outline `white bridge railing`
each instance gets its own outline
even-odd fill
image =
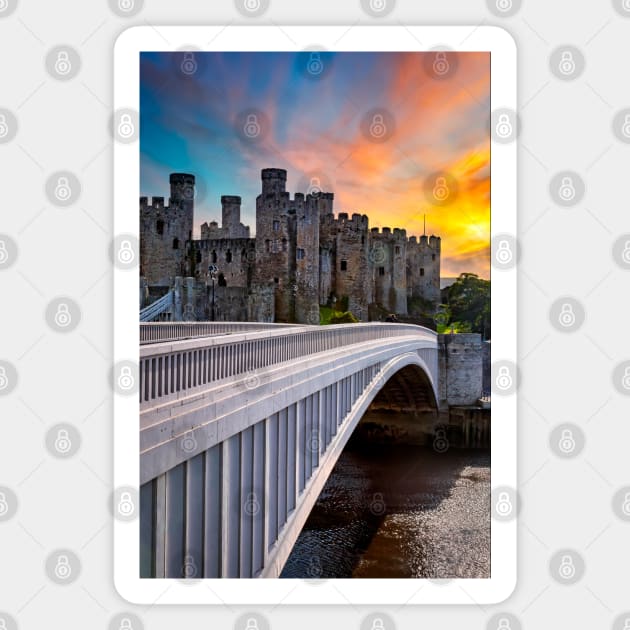
[[[174,301],[174,293],[172,289],[169,292],[140,311],[140,322],[151,322],[162,313],[167,311],[173,307]]]
[[[144,322],[140,324],[140,345],[146,344],[172,341],[176,341],[227,334],[231,333],[252,331],[267,330],[300,326],[295,324],[244,322],[178,322],[174,323]]]
[[[216,335],[174,341],[168,336],[169,341],[142,344],[140,348],[140,405],[142,410],[201,391],[214,382],[243,375],[277,364],[346,346],[399,337],[413,337],[437,345],[437,335],[433,331],[416,325],[387,323],[369,323],[365,324],[345,324],[325,326],[273,326],[260,330],[261,324],[256,324],[257,330],[227,334],[205,333]],[[175,333],[181,324],[152,324],[150,328],[163,326],[167,336]],[[184,325],[188,332],[196,326],[208,326],[207,330],[212,330],[217,323]],[[437,383],[437,361],[430,367],[433,380]]]

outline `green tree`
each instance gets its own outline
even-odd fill
[[[448,304],[452,321],[462,324],[469,323],[472,332],[481,333],[483,339],[487,339],[490,334],[490,281],[483,279],[472,273],[462,273],[455,282],[448,288]]]

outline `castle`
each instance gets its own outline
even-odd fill
[[[368,216],[359,214],[333,213],[333,193],[319,190],[312,182],[307,194],[296,192],[293,198],[286,190],[287,171],[279,168],[262,169],[262,189],[256,200],[256,236],[251,238],[249,227],[240,223],[241,197],[221,196],[222,222],[202,223],[200,239],[193,239],[195,176],[177,172],[170,175],[170,199],[166,206],[163,197],[140,197],[140,273],[149,287],[156,290],[173,285],[176,276],[187,277],[193,296],[188,319],[238,321],[263,321],[319,323],[319,305],[337,306],[350,311],[361,321],[368,321],[371,309],[405,316],[420,304],[425,311],[432,312],[440,302],[440,236],[407,237],[405,229],[369,228]],[[209,268],[217,269],[212,283]]]

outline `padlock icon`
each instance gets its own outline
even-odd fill
[[[55,198],[62,202],[68,201],[72,196],[72,191],[69,182],[69,178],[62,176],[58,178],[54,192]]]
[[[59,75],[64,76],[70,73],[72,69],[72,65],[67,51],[59,51],[55,62],[54,67],[55,72]]]
[[[61,328],[65,328],[69,326],[72,321],[72,317],[70,313],[68,304],[64,303],[60,303],[54,316],[54,322],[57,327]]]
[[[128,618],[123,618],[120,623],[119,630],[133,630],[133,627],[130,619]]]
[[[5,493],[1,492],[0,493],[0,516],[4,516],[8,513],[9,507],[7,502]],[[1,630],[1,626],[0,629]]]
[[[513,254],[508,241],[506,240],[500,240],[498,244],[498,248],[496,254],[496,258],[499,263],[505,265],[511,263],[513,259]]]
[[[623,136],[630,139],[630,114],[626,114],[624,118],[624,120],[621,131]],[[1,124],[1,119],[0,122]],[[0,128],[1,130],[1,125]]]
[[[382,493],[374,493],[372,501],[370,505],[370,511],[376,515],[383,515],[386,509],[386,504]]]
[[[6,624],[6,622],[4,618],[0,618],[0,630],[8,630]],[[5,10],[2,8],[2,2],[0,2],[0,11],[1,11]]]
[[[122,366],[117,380],[119,389],[126,391],[133,389],[135,382],[130,366]]]
[[[624,500],[621,507],[622,511],[626,516],[630,517],[630,492],[625,494]]]
[[[131,494],[128,492],[122,492],[120,498],[117,509],[121,516],[128,517],[132,515],[135,511],[135,507],[131,498]]]
[[[259,630],[258,621],[254,618],[249,618],[246,623],[246,629],[244,630]]]
[[[5,389],[9,386],[9,380],[7,376],[5,367],[4,366],[0,366],[0,391],[4,390]]]
[[[244,4],[244,8],[248,11],[252,12],[257,11],[259,10],[261,5],[260,0],[245,0]]]
[[[497,629],[498,630],[511,630],[511,626],[509,620],[506,618],[500,618],[498,622]]]
[[[72,446],[72,442],[70,438],[67,430],[63,429],[59,429],[54,443],[54,447],[56,451],[60,454],[66,454],[71,450]]]
[[[630,390],[630,366],[624,368],[624,374],[622,380],[622,385],[626,390]]]
[[[184,436],[181,442],[181,447],[184,452],[189,453],[193,451],[197,448],[197,443],[196,439],[191,431],[188,431]]]
[[[370,0],[369,5],[371,10],[378,13],[383,11],[386,7],[386,0]]]
[[[496,6],[499,11],[503,12],[507,12],[511,10],[513,6],[513,4],[512,0],[496,0]]]
[[[576,569],[572,557],[568,555],[563,555],[561,561],[559,569],[559,573],[560,577],[566,580],[572,579],[576,573]]]
[[[383,619],[378,617],[373,620],[373,622],[371,628],[371,630],[385,630],[384,625]]]
[[[509,390],[513,384],[513,380],[511,375],[507,366],[501,366],[499,368],[497,376],[495,380],[497,388],[503,391]]]
[[[9,129],[6,121],[6,117],[4,114],[0,114],[0,138],[3,138],[7,136],[9,132]]]
[[[121,241],[119,250],[117,256],[120,263],[125,264],[131,264],[135,258],[135,254],[132,248],[131,243],[128,239]]]
[[[181,63],[180,67],[183,73],[187,75],[195,74],[198,68],[198,65],[193,52],[185,52],[184,57]]]
[[[576,316],[573,310],[572,305],[568,303],[564,303],[561,307],[561,311],[559,315],[559,324],[565,328],[569,328],[576,324]]]
[[[383,114],[375,114],[372,119],[369,130],[371,136],[375,138],[382,138],[387,132],[387,128],[385,124]]]
[[[321,59],[321,54],[318,52],[311,52],[307,66],[307,71],[312,75],[317,76],[323,72],[324,65]]]
[[[437,177],[433,191],[433,195],[436,200],[440,202],[444,201],[449,197],[450,193],[445,177]]]
[[[497,514],[501,516],[509,516],[511,513],[513,508],[508,492],[500,492],[497,502],[495,506]]]
[[[187,554],[184,558],[183,573],[183,577],[190,579],[196,577],[197,573],[197,568],[193,556]]]
[[[9,255],[7,249],[6,250],[6,245],[4,240],[0,239],[0,265],[4,264],[8,259]]]
[[[260,510],[260,504],[255,493],[248,493],[246,499],[244,503],[244,512],[249,516],[257,515]]]
[[[319,177],[311,177],[310,184],[307,190],[307,194],[314,196],[319,195],[322,191],[321,181]]]
[[[630,0],[623,0],[622,7],[624,11],[626,11],[630,12]],[[630,621],[627,621],[627,623],[630,623]]]
[[[118,6],[121,11],[126,12],[133,10],[135,2],[135,0],[118,0]]]
[[[576,190],[573,181],[572,177],[563,177],[561,181],[561,185],[559,189],[559,193],[560,197],[563,201],[570,202],[575,198],[576,194]]]
[[[72,570],[70,565],[69,560],[67,555],[62,554],[58,556],[56,564],[54,568],[54,573],[57,578],[62,580],[66,580],[71,576]]]
[[[625,619],[623,630],[630,630],[630,617],[629,617]],[[627,10],[630,11],[630,0],[625,0],[628,2],[628,6],[629,5]]]
[[[561,437],[558,444],[559,448],[563,453],[567,454],[571,454],[575,450],[576,446],[575,437],[574,439],[573,432],[569,429],[564,429],[561,434]]]
[[[246,120],[246,122],[243,129],[246,136],[250,138],[254,138],[258,137],[261,132],[261,128],[256,114],[248,114]]]
[[[559,65],[559,70],[564,76],[569,76],[575,72],[576,68],[575,60],[571,51],[563,51],[561,57]]]
[[[439,76],[443,76],[449,72],[450,68],[450,64],[444,52],[437,52],[434,59],[433,64],[433,70],[435,74]]]
[[[436,430],[435,435],[433,442],[433,449],[439,453],[443,453],[447,451],[449,447],[449,443],[444,429],[440,428],[441,429]]]
[[[0,13],[5,11],[8,7],[8,0],[0,0]],[[4,623],[4,619],[0,619],[1,622]],[[1,624],[0,626],[0,630],[3,630]]]
[[[121,138],[126,139],[130,138],[134,135],[135,131],[135,127],[130,114],[125,113],[120,116],[119,124],[117,128],[118,134]]]
[[[513,130],[513,127],[508,114],[501,114],[499,117],[498,122],[495,128],[497,136],[503,139],[509,138],[512,134]]]
[[[630,264],[630,240],[625,242],[624,249],[622,253],[622,259],[624,263],[629,264]]]

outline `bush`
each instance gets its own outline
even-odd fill
[[[329,323],[332,324],[358,323],[359,320],[349,311],[343,312],[334,312],[329,319]]]

